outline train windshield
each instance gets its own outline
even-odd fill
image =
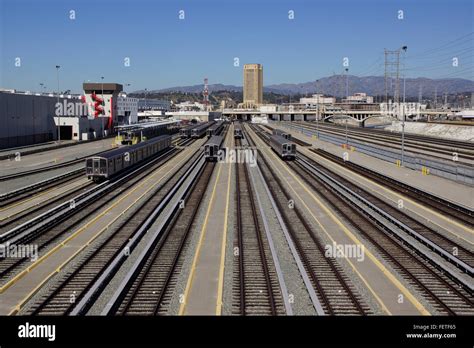
[[[296,148],[295,144],[284,144],[283,147],[284,152],[287,153],[294,153],[296,152]]]
[[[93,163],[92,159],[87,159],[86,162],[86,172],[89,173],[87,174],[92,173],[92,167]]]

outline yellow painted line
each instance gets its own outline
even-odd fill
[[[334,163],[315,153],[310,151],[310,153],[322,159],[331,164],[335,164],[351,175],[364,180],[369,183],[372,184],[378,188],[383,190],[396,196],[397,197],[407,201],[419,208],[420,208],[438,217],[447,222],[455,225],[459,227],[469,233],[474,235],[474,230],[473,230],[465,225],[449,218],[428,207],[422,205],[409,198],[383,186],[346,168],[338,163]],[[454,232],[449,230],[447,231],[471,244],[473,244],[472,242],[465,239],[461,236]],[[446,230],[446,227],[440,225],[433,221],[430,221],[434,224]]]
[[[57,187],[53,187],[38,194],[36,194],[29,198],[18,202],[8,206],[1,208],[0,207],[0,212],[11,209],[19,205],[25,204],[27,202],[42,196],[54,190],[64,188],[68,185],[64,185],[64,186]],[[63,192],[60,192],[56,195],[51,197],[51,198],[55,198],[60,195],[66,194],[70,191],[81,185],[77,185],[70,188]],[[13,216],[17,215],[22,212],[21,211],[9,215],[2,218],[0,218],[0,221],[2,221],[12,217]],[[43,202],[40,202],[36,204],[26,208],[27,209],[28,209],[42,203]],[[85,185],[88,182],[84,182]],[[70,183],[68,184],[70,185],[74,183]]]
[[[365,252],[371,260],[382,272],[405,296],[422,315],[431,315],[430,313],[406,288],[365,246]],[[296,175],[285,166],[283,167],[318,204],[345,233],[355,244],[364,245],[322,202],[302,183]],[[311,210],[302,199],[282,174],[280,170],[274,166],[274,169],[278,171],[285,179],[291,189],[298,197],[318,224],[318,225],[322,227],[322,225],[314,215]],[[369,289],[386,312],[390,313],[387,308],[378,295],[376,295],[372,288],[369,285]],[[357,271],[356,271],[366,285],[368,285],[368,283],[362,275]],[[280,160],[272,151],[268,151],[272,156],[278,160]],[[346,258],[346,259],[350,264],[355,271],[355,267],[350,260]],[[324,232],[332,239],[326,230],[323,228]]]
[[[90,244],[102,233],[106,230],[119,218],[134,205],[153,188],[157,185],[153,185],[147,190],[130,205],[123,210],[122,214],[118,215],[103,228],[97,233],[85,244],[64,262],[54,271],[48,275],[45,279],[26,296],[20,302],[8,315],[13,315],[17,313],[21,308],[42,286],[53,276],[57,273],[68,263]],[[162,179],[181,163],[185,161],[183,159],[171,169],[160,178]],[[54,248],[56,250],[60,247],[64,246],[71,238],[68,238]],[[109,209],[113,209],[112,205]],[[75,234],[80,231],[79,229]],[[155,173],[154,176],[159,173]]]
[[[377,183],[358,174],[344,167],[337,163],[335,163],[346,171],[347,171],[351,174],[363,179],[373,184],[387,192],[393,193],[395,195],[428,212],[447,222],[457,226],[462,229],[469,233],[474,234],[474,230],[463,224],[457,221],[451,219],[439,213],[431,208],[421,205],[409,198],[387,188],[382,186]],[[333,163],[325,158],[311,151],[310,153],[323,159],[327,162]],[[466,241],[473,245],[473,243],[465,239],[454,232],[450,231],[449,232]],[[445,229],[446,228],[435,223],[436,225]]]
[[[218,285],[218,293],[216,307],[216,315],[222,315],[223,295],[223,290],[224,274],[225,266],[226,246],[226,242],[228,226],[227,225],[228,221],[228,217],[230,202],[230,192],[231,182],[232,164],[227,164],[229,165],[227,185],[227,191],[224,226],[223,237],[221,245],[221,255],[219,272]],[[230,142],[232,143],[232,139]],[[239,209],[239,207],[236,208]]]
[[[101,217],[107,213],[123,200],[145,184],[154,177],[159,174],[160,170],[158,168],[158,171],[149,177],[113,204],[100,214],[72,234],[41,257],[30,266],[19,273],[8,282],[0,288],[0,294],[1,294],[32,270],[71,240],[75,238],[88,227],[96,222]],[[186,160],[186,155],[185,157],[164,174],[162,175],[161,180],[183,162]],[[125,212],[147,193],[156,186],[152,186],[123,211]],[[63,264],[48,276],[41,284],[42,284],[63,267]],[[78,254],[83,249],[81,248],[68,259],[66,263],[70,261],[70,259]],[[31,294],[37,291],[38,287],[24,299],[28,300]],[[123,215],[121,214],[116,217],[113,221]],[[90,244],[90,240],[84,247]],[[98,233],[100,234],[104,229],[103,229]],[[25,303],[23,299],[21,303]],[[105,229],[109,226],[108,224]]]
[[[184,294],[184,301],[180,304],[179,315],[184,315],[187,298],[193,282],[197,263],[199,258],[202,245],[207,229],[208,220],[210,215],[210,212],[214,202],[217,185],[219,181],[220,176],[222,167],[220,164],[218,170],[216,179],[213,186],[210,203],[207,210],[204,222],[202,226],[199,239],[191,268],[190,274],[188,277],[187,283]]]
[[[25,203],[52,191],[55,190],[62,188],[63,188],[68,185],[64,185],[64,186],[57,187],[53,187],[42,192],[34,195],[29,198],[26,199],[15,203],[11,205],[9,205],[5,207],[0,208],[0,212],[10,209],[17,206]],[[8,217],[0,219],[0,221],[1,221],[9,217],[8,215]]]
[[[180,305],[178,315],[184,315],[188,296],[193,283],[196,268],[199,258],[202,246],[202,244],[206,234],[208,221],[215,199],[215,195],[218,182],[221,174],[222,164],[219,167],[215,181],[213,187],[210,201],[200,233],[200,237],[197,245],[187,282],[183,296],[184,296],[184,301]],[[227,133],[230,134],[230,132]],[[226,216],[227,219],[227,213]]]

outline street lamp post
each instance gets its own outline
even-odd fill
[[[405,132],[405,95],[406,97],[405,90],[405,83],[406,77],[404,71],[403,76],[404,81],[403,92],[403,104],[402,123],[402,127],[401,148],[401,166],[404,166],[404,152]],[[403,56],[403,65],[402,65],[404,68],[405,60],[405,55],[407,50],[407,46],[403,46],[402,49],[405,53]]]
[[[317,113],[316,117],[317,129],[317,137],[319,141],[319,126],[320,108],[320,102],[321,102],[320,98],[320,94],[321,94],[319,90],[320,89],[318,85],[319,83],[319,79],[317,82],[317,88],[318,92],[317,99],[318,97],[317,104]]]
[[[346,149],[348,146],[348,117],[350,116],[346,115],[345,118],[345,137]]]
[[[349,68],[345,68],[346,76],[346,98],[348,98],[349,91],[348,84],[348,72]]]
[[[144,89],[145,93],[145,101],[144,99],[145,103],[144,110],[144,114],[146,115],[147,105],[147,88]],[[146,120],[146,116],[145,117]]]
[[[131,111],[130,114],[128,118],[128,120],[129,124],[133,124],[132,123]],[[127,82],[126,87],[130,87],[131,85],[132,84],[128,83]],[[138,103],[137,105],[137,113],[138,111]],[[138,120],[138,114],[137,116],[137,122]],[[124,117],[124,121],[125,123],[125,119]]]
[[[59,72],[60,66],[58,65],[56,65],[57,75],[57,106],[59,106]],[[62,142],[61,141],[60,129],[61,125],[61,120],[60,113],[58,113],[58,124],[57,133],[58,143]],[[58,108],[55,109],[58,110]]]
[[[102,98],[102,110],[104,116],[105,114],[105,104],[104,95],[103,82],[104,78],[102,75],[101,80]],[[104,117],[101,117],[101,129],[102,137],[104,137],[104,126],[103,121]]]

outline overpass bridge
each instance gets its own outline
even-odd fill
[[[223,116],[230,117],[241,120],[250,120],[254,116],[263,116],[265,115],[270,119],[277,121],[314,121],[317,119],[323,122],[330,119],[344,119],[348,118],[358,123],[363,127],[365,125],[365,121],[371,118],[386,117],[391,116],[386,113],[379,110],[296,110],[262,111],[252,109],[225,109],[221,112]],[[422,115],[435,116],[445,116],[449,114],[449,112],[445,110],[425,110]]]
[[[263,116],[265,115],[270,119],[277,121],[314,121],[317,119],[323,121],[333,118],[337,119],[349,117],[351,119],[362,124],[362,126],[367,119],[375,117],[382,117],[381,111],[355,110],[320,111],[315,110],[271,111],[264,111],[240,109],[224,109],[222,113],[223,116],[231,117],[235,119],[244,120],[250,120],[254,116]]]

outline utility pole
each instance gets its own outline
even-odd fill
[[[146,116],[147,102],[147,88],[144,89],[145,93],[144,92],[145,96],[145,101],[144,112]]]
[[[437,108],[437,86],[435,86],[434,102],[434,107],[436,111]]]
[[[60,66],[58,65],[56,65],[57,75],[57,106],[59,106],[59,72]],[[56,116],[58,116],[58,126],[57,133],[58,143],[62,142],[61,141],[60,132],[61,122],[60,113]]]
[[[401,166],[404,166],[404,152],[405,132],[405,101],[406,103],[405,96],[405,85],[406,73],[404,70],[403,75],[404,79],[403,98],[403,105],[404,105],[402,117],[402,129],[401,150]],[[403,56],[403,66],[405,69],[405,62],[406,56],[407,46],[403,46],[402,49],[403,50],[405,54]]]

